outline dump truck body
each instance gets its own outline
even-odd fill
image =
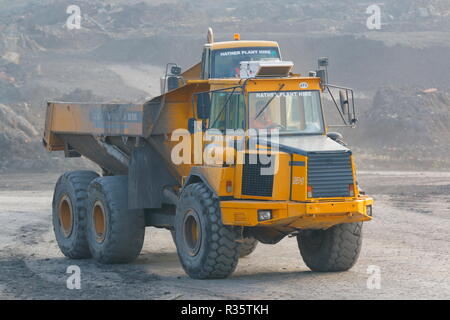
[[[192,106],[192,98],[197,93],[225,89],[227,93],[240,84],[240,80],[222,80],[211,79],[187,81],[187,85],[166,94],[164,105],[160,105],[163,97],[158,97],[142,105],[122,104],[86,104],[50,102],[44,140],[49,150],[66,150],[67,156],[71,153],[80,154],[90,159],[112,174],[128,174],[133,149],[141,143],[165,165],[157,171],[167,171],[168,181],[160,181],[159,186],[169,185],[178,190],[190,179],[196,176],[209,185],[217,196],[228,200],[221,201],[223,224],[246,226],[267,226],[274,225],[289,229],[298,227],[325,228],[339,223],[371,220],[367,207],[372,205],[372,199],[359,195],[353,158],[350,150],[327,137],[325,131],[318,135],[280,135],[277,156],[279,169],[264,192],[252,191],[251,188],[262,188],[260,183],[264,183],[266,177],[250,176],[245,163],[229,167],[210,166],[195,162],[193,152],[189,163],[174,164],[172,160],[173,148],[181,141],[172,138],[173,131],[189,128],[187,119],[195,117]],[[319,78],[290,78],[286,79],[261,79],[249,81],[241,94],[247,99],[253,92],[274,92],[284,83],[283,92],[320,92]],[[273,220],[257,222],[257,213],[259,209],[273,210]],[[307,197],[308,185],[317,191],[324,183],[323,192],[313,197]],[[148,202],[146,209],[158,209],[163,203],[158,200],[158,207]],[[200,138],[199,150],[203,150],[207,143]],[[309,83],[306,89],[300,89],[300,83]],[[349,185],[354,191],[351,197],[348,192]],[[194,146],[194,133],[189,138]],[[335,188],[328,195],[327,188]],[[227,189],[227,183],[233,187]],[[343,190],[343,194],[335,193]]]

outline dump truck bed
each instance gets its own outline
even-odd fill
[[[66,157],[74,157],[82,155],[94,162],[107,171],[114,174],[127,174],[128,168],[128,160],[135,145],[136,139],[145,140],[166,164],[168,168],[178,179],[189,172],[189,165],[181,165],[176,167],[170,162],[171,144],[167,143],[167,137],[177,128],[187,128],[187,120],[193,116],[191,108],[185,106],[191,104],[192,94],[198,91],[206,91],[209,87],[208,80],[191,80],[182,86],[163,95],[155,97],[142,104],[98,103],[56,102],[48,102],[43,143],[48,151],[64,151]]]
[[[47,149],[51,151],[56,150],[64,150],[64,142],[60,137],[68,134],[102,136],[142,136],[142,117],[143,105],[137,104],[103,104],[81,103],[59,102],[48,102],[47,109],[44,137],[44,143]]]
[[[126,141],[128,137],[140,137],[143,132],[143,105],[137,104],[117,104],[107,103],[101,104],[57,102],[48,102],[43,142],[48,151],[64,150],[66,157],[76,157],[82,155],[88,158],[110,172],[126,174],[128,165],[128,157],[130,153],[130,149],[127,145]]]

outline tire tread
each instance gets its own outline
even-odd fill
[[[61,242],[57,240],[60,249],[65,256],[74,259],[83,259],[90,258],[91,256],[86,236],[86,227],[87,205],[86,201],[87,197],[87,190],[91,181],[99,176],[96,172],[84,170],[80,170],[76,171],[69,171],[60,176],[55,186],[55,190],[52,204],[54,212],[57,208],[60,199],[56,199],[60,189],[67,183],[71,185],[74,192],[72,195],[74,197],[72,205],[75,212],[73,213],[75,217],[78,217],[79,221],[75,224],[78,229],[74,231],[77,237],[70,245]],[[54,224],[54,233],[58,232],[55,229],[59,227]]]
[[[236,241],[238,236],[237,232],[234,228],[223,225],[221,219],[219,201],[203,183],[195,183],[185,187],[180,198],[180,206],[183,207],[184,199],[188,197],[199,201],[204,210],[202,214],[207,215],[207,227],[212,235],[208,237],[209,249],[204,263],[198,268],[195,269],[187,267],[180,255],[181,262],[184,269],[192,278],[201,279],[211,279],[226,278],[234,272],[238,263],[240,251],[240,243]]]
[[[311,232],[322,232],[323,237],[323,241],[320,247],[314,253],[311,248],[307,248],[307,244],[305,242],[307,237],[307,233],[301,231],[297,238],[300,251],[304,261],[311,270],[323,272],[340,271],[345,271],[351,268],[356,262],[359,256],[362,243],[362,222],[358,223],[349,223],[336,225],[326,230],[316,230]]]

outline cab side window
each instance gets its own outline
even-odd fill
[[[209,75],[210,63],[209,64],[210,56],[210,49],[204,49],[202,56],[202,79],[209,79]]]
[[[226,129],[245,129],[245,106],[243,94],[237,93],[232,94],[228,92],[216,92],[212,94],[211,109],[211,114],[210,118],[209,127],[217,129],[224,131]]]

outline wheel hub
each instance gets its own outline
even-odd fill
[[[96,241],[101,244],[104,240],[106,235],[106,218],[105,211],[103,205],[100,201],[96,201],[93,208],[93,215],[92,213],[93,220],[92,222],[93,224],[96,237]]]
[[[200,250],[201,240],[201,228],[197,212],[190,208],[185,216],[183,224],[183,233],[184,241],[188,250],[188,254],[191,256],[196,256]]]
[[[58,209],[59,216],[60,228],[64,237],[68,238],[71,235],[73,227],[73,219],[72,206],[70,198],[66,195],[64,195],[61,199],[59,205],[59,211]]]

